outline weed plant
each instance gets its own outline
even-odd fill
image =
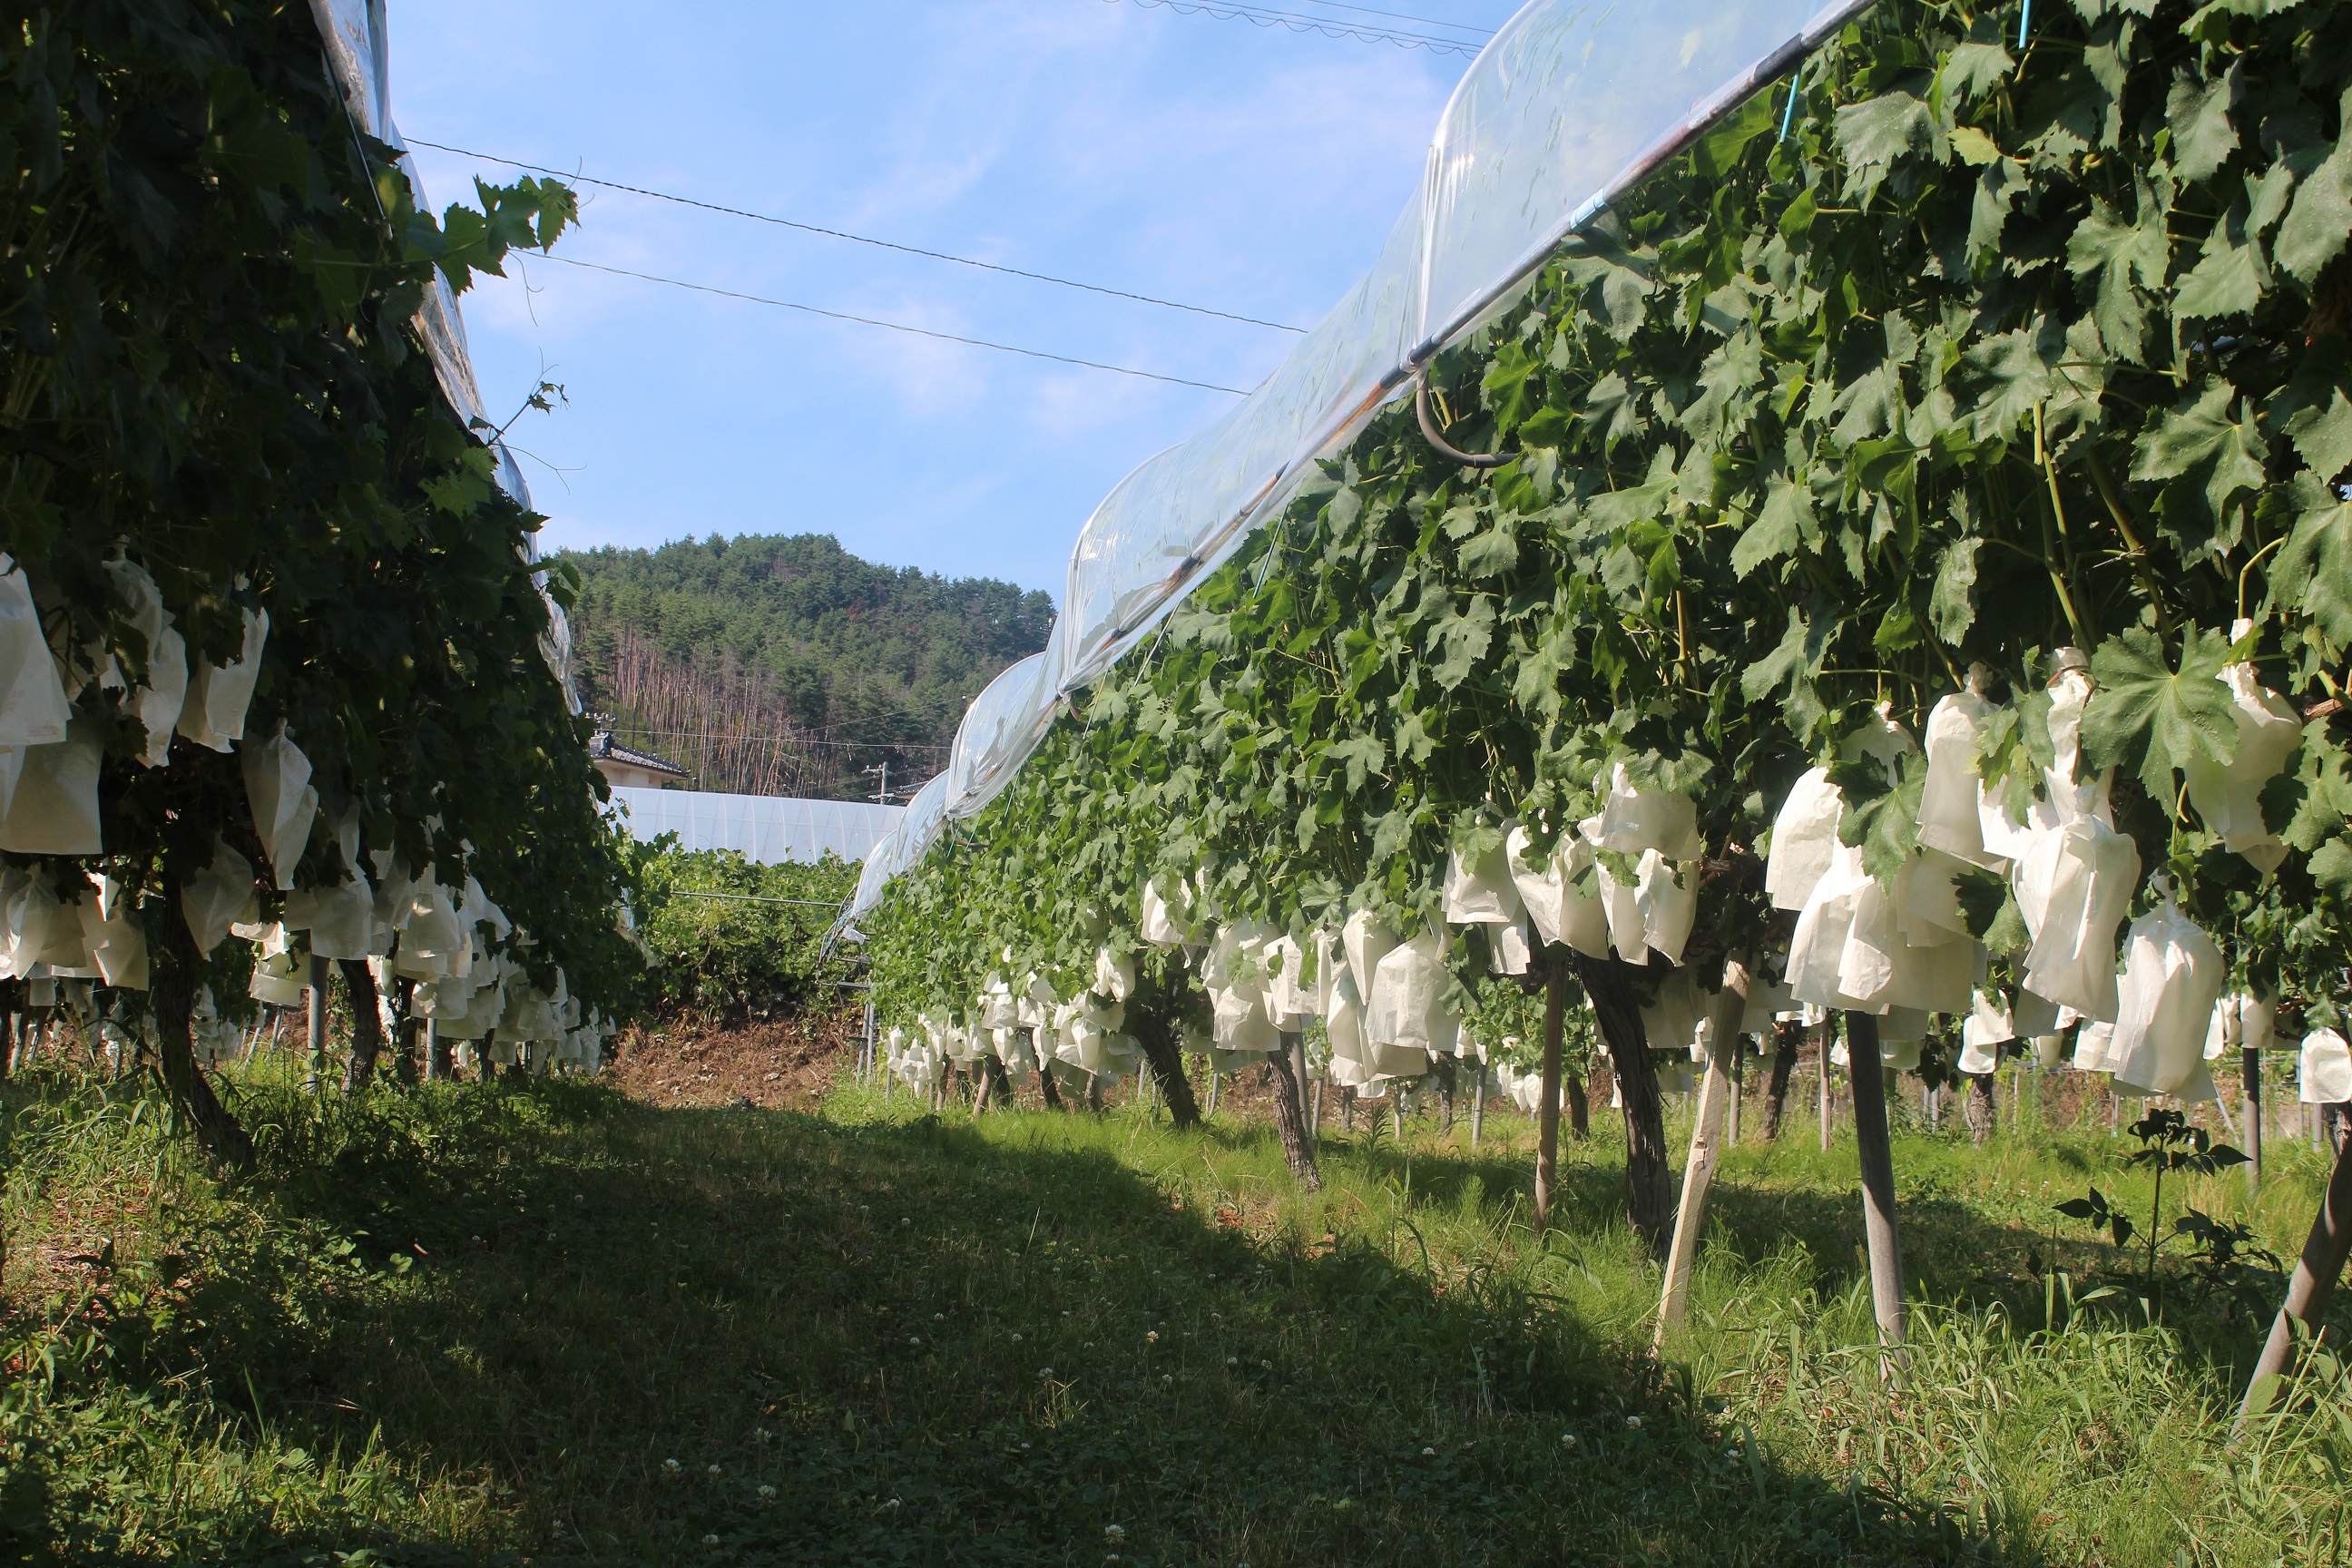
[[[1905,1375],[1884,1383],[1869,1310],[1851,1142],[1820,1152],[1807,1125],[1726,1159],[1686,1332],[1646,1362],[1658,1279],[1622,1229],[1620,1153],[1604,1133],[1565,1150],[1559,1224],[1530,1234],[1528,1123],[1496,1111],[1479,1149],[1423,1117],[1350,1136],[1326,1123],[1321,1194],[1297,1194],[1270,1129],[1225,1118],[1181,1134],[1148,1111],[941,1113],[845,1088],[820,1113],[652,1110],[592,1082],[461,1085],[320,1100],[268,1060],[236,1077],[263,1168],[241,1186],[215,1181],[141,1087],[51,1071],[5,1086],[6,1390],[0,1394],[0,1507],[12,1562],[394,1564],[467,1563],[1337,1564],[1951,1563],[2326,1564],[2344,1554],[2352,1394],[2328,1363],[2234,1456],[2223,1448],[2229,1405],[2255,1331],[2222,1300],[2149,1301],[2127,1287],[2136,1264],[2050,1212],[2093,1176],[2121,1203],[2147,1200],[2106,1134],[2024,1129],[1981,1147],[1912,1129],[1895,1145],[1914,1306]],[[2252,1213],[2241,1177],[2174,1179],[2184,1203],[2240,1218],[2290,1257],[2320,1189],[2317,1157],[2285,1148]]]

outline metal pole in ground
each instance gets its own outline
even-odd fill
[[[1898,1375],[1902,1363],[1900,1350],[1906,1337],[1906,1305],[1877,1017],[1868,1013],[1850,1011],[1844,1015],[1874,1310],[1883,1348],[1882,1376]]]
[[[1725,1141],[1726,1124],[1735,1080],[1732,1070],[1738,1051],[1739,1027],[1745,1014],[1749,979],[1744,962],[1734,960],[1726,963],[1723,983],[1709,1020],[1709,1058],[1695,1118],[1683,1188],[1669,1252],[1652,1356],[1661,1355],[1668,1335],[1685,1315],[1707,1194]]]
[[[2250,1156],[2246,1168],[2250,1205],[2258,1200],[2263,1178],[2263,1115],[2260,1052],[2258,1047],[2242,1047],[2242,1103],[2245,1122],[2246,1153]]]
[[[1212,1117],[1216,1113],[1220,1093],[1222,1073],[1213,1065],[1209,1072],[1209,1089],[1206,1110],[1206,1115]]]
[[[1728,1066],[1727,1100],[1724,1140],[1734,1146],[1740,1141],[1742,1110],[1744,1097],[1744,1054],[1739,1047],[1739,1041],[1736,1037],[1731,1043],[1731,1054]]]
[[[1478,1146],[1483,1130],[1483,1114],[1488,1089],[1486,1063],[1482,1059],[1474,1063],[1474,1087],[1470,1110],[1470,1145],[1474,1150]]]
[[[1554,943],[1547,984],[1538,1117],[1534,1229],[1539,1237],[1547,1227],[1555,1188],[1562,1063],[1562,1049],[1568,965],[1565,953]]]
[[[1297,1100],[1300,1128],[1310,1151],[1315,1147],[1318,1120],[1309,1092],[1304,1032],[1286,1035],[1288,1056]]]
[[[319,1091],[325,1077],[326,1040],[327,1030],[326,994],[328,966],[326,959],[313,954],[310,963],[310,981],[307,1000],[307,1049],[306,1089],[313,1093]]]
[[[1826,1017],[1818,1028],[1820,1144],[1825,1153],[1832,1148],[1833,1138],[1833,1103],[1831,1081],[1832,1062],[1831,1058],[1832,1025]]]

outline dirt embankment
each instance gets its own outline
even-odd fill
[[[630,1095],[662,1107],[714,1107],[750,1103],[764,1109],[810,1109],[821,1100],[836,1073],[853,1070],[862,1028],[862,1009],[853,1006],[830,1014],[816,1013],[732,1029],[688,1016],[633,1026],[612,1043],[606,1071]]]

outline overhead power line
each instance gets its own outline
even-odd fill
[[[766,306],[955,343],[1168,384],[1245,396],[1245,390],[982,340],[871,318],[551,254],[540,258],[560,264]]]
[[[1002,265],[907,245],[635,185],[579,174],[491,154],[408,137],[410,144],[603,188],[902,253],[1159,307],[1294,333],[1304,333],[1307,329]]]
[[[1245,20],[1262,27],[1279,26],[1297,34],[1315,34],[1333,39],[1390,44],[1400,47],[1425,49],[1432,53],[1475,57],[1482,47],[1479,43],[1444,37],[1407,32],[1343,20],[1221,0],[1124,0],[1141,8],[1165,8],[1184,16],[1204,15],[1218,20]],[[1107,4],[1120,4],[1123,0],[1106,0]]]
[[[1377,9],[1344,3],[1340,0],[1306,0],[1307,4],[1316,5],[1325,8],[1347,11],[1431,25],[1476,36],[1483,38],[1492,38],[1495,30],[1465,24]]]

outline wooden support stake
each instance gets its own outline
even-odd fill
[[[1566,956],[1555,947],[1547,982],[1545,1016],[1541,1058],[1534,1225],[1534,1232],[1540,1237],[1547,1227],[1555,1187],[1567,975]]]
[[[1651,1354],[1661,1355],[1670,1331],[1679,1325],[1686,1312],[1689,1287],[1708,1193],[1725,1140],[1724,1133],[1749,980],[1745,963],[1735,959],[1726,963],[1723,984],[1710,1015],[1708,1060],[1693,1126],[1691,1143],[1666,1266],[1661,1307]]]
[[[1883,1348],[1882,1378],[1898,1377],[1904,1362],[1899,1350],[1906,1339],[1906,1304],[1877,1016],[1851,1010],[1845,1016],[1853,1094],[1874,1311]]]

